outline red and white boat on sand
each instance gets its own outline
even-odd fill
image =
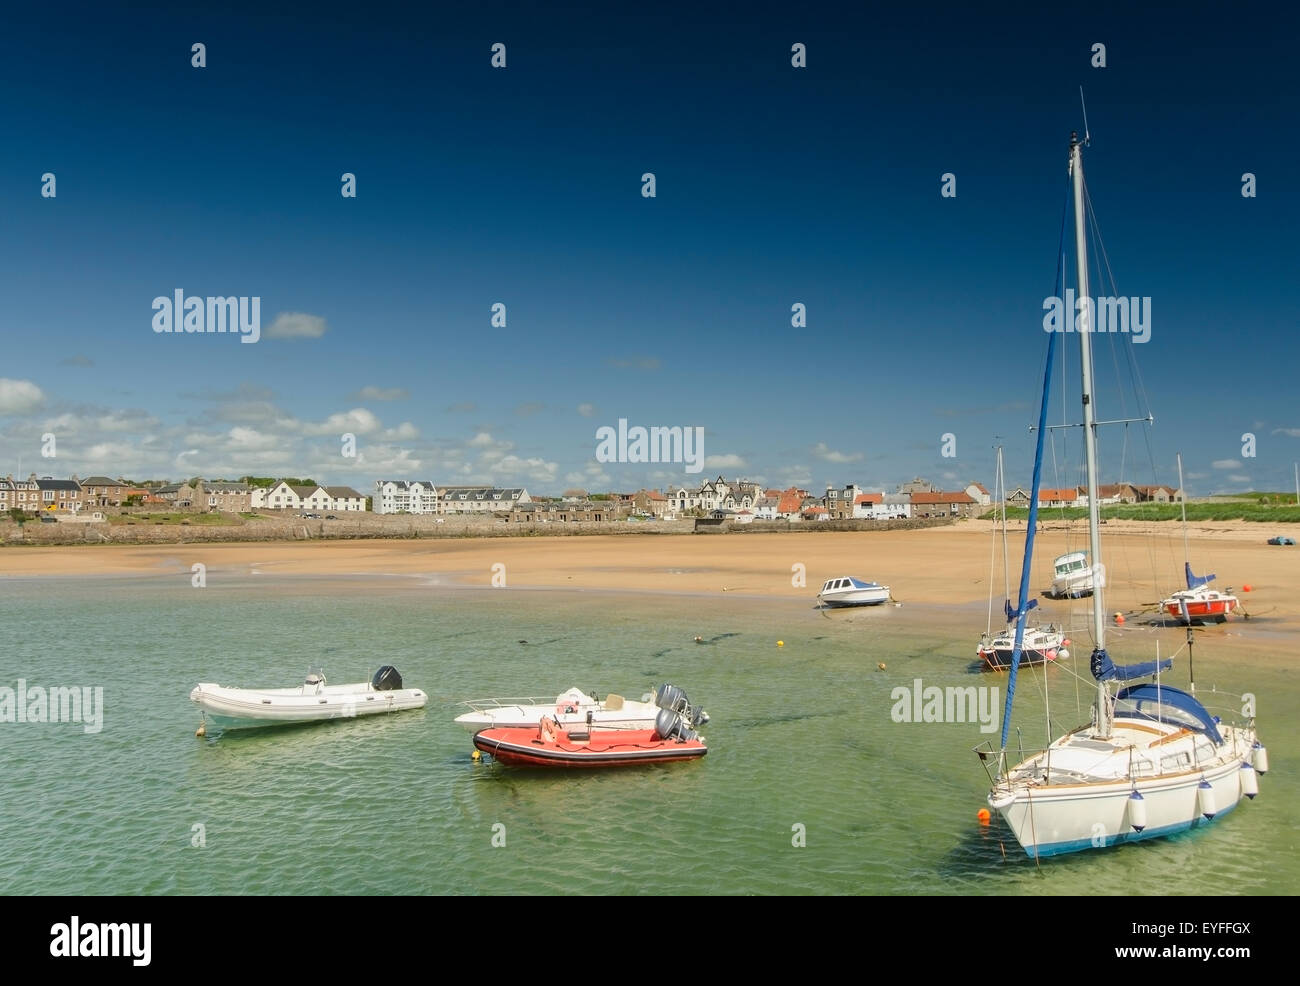
[[[1210,588],[1208,583],[1216,577],[1212,574],[1202,577],[1194,576],[1189,564],[1185,564],[1188,589],[1176,592],[1161,602],[1160,606],[1162,611],[1185,622],[1210,619],[1223,620],[1239,606],[1239,599],[1233,595]]]
[[[662,709],[652,730],[594,730],[587,726],[560,727],[552,717],[543,718],[537,728],[502,727],[484,729],[474,734],[473,743],[477,750],[490,755],[505,765],[531,767],[592,768],[669,762],[701,758],[708,752],[704,741],[672,710]]]

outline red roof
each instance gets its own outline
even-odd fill
[[[969,495],[963,492],[950,492],[928,493],[917,492],[910,494],[912,504],[941,504],[964,503],[973,503],[974,501]]]
[[[859,494],[854,501],[855,505],[860,504],[869,504],[867,503],[877,504],[883,502],[883,494],[879,493],[867,493],[865,494]]]
[[[802,505],[803,498],[797,491],[787,491],[780,494],[780,499],[777,508],[777,512],[782,514],[797,513]]]
[[[660,501],[665,501],[667,498],[657,490],[647,491],[647,497],[649,500]]]
[[[1039,496],[1040,503],[1047,501],[1075,501],[1078,497],[1078,493],[1076,489],[1040,489]]]

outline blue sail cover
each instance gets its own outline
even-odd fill
[[[1174,722],[1179,725],[1189,725],[1185,716],[1172,716],[1160,707],[1169,707],[1184,713],[1196,722],[1201,730],[1218,745],[1223,742],[1215,720],[1208,710],[1191,695],[1179,689],[1146,683],[1121,689],[1115,698],[1117,702],[1132,702],[1137,712],[1124,711],[1126,717],[1148,718],[1154,721]]]
[[[1194,589],[1200,586],[1205,585],[1216,579],[1216,574],[1208,574],[1204,576],[1194,576],[1189,561],[1185,565],[1185,573],[1188,590]]]
[[[1172,658],[1130,665],[1117,665],[1113,663],[1105,649],[1094,648],[1091,657],[1091,673],[1097,681],[1117,680],[1124,681],[1153,674],[1159,671],[1168,670],[1172,665]]]
[[[1043,391],[1039,415],[1035,456],[1031,488],[1018,606],[1013,614],[1008,600],[1006,608],[1009,620],[1014,617],[1016,623],[1011,664],[1009,669],[1000,740],[1000,748],[1005,751],[1009,733],[1012,710],[1022,652],[1026,615],[1038,600],[1030,598],[1029,591],[1033,547],[1037,521],[1047,415],[1049,406],[1050,386],[1056,358],[1058,332],[1049,334],[1043,381]],[[1058,250],[1057,285],[1062,283],[1062,253]],[[1062,242],[1064,242],[1065,214],[1063,210],[1062,219]]]
[[[1004,602],[1004,609],[1008,623],[1015,621],[1017,618],[1017,610],[1012,605],[1009,599]],[[1037,598],[1029,600],[1025,608],[1027,612],[1038,606]]]

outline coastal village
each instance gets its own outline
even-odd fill
[[[490,517],[505,523],[595,523],[706,518],[741,524],[763,521],[810,523],[839,520],[895,521],[979,516],[996,506],[988,488],[975,481],[958,490],[943,490],[919,477],[900,485],[896,492],[868,491],[853,483],[840,488],[828,485],[821,495],[796,487],[778,489],[742,479],[728,481],[721,476],[697,486],[675,485],[662,490],[595,493],[571,488],[559,496],[532,495],[525,487],[456,486],[418,480],[377,480],[369,497],[348,486],[320,485],[308,480],[245,477],[238,481],[194,479],[176,483],[95,476],[60,479],[32,474],[26,479],[0,478],[0,515],[19,521],[38,516],[44,521],[105,522],[113,515],[150,512],[256,514],[336,519],[345,514]],[[1098,487],[1099,504],[1180,502],[1183,493],[1170,487],[1117,484]],[[1039,508],[1088,506],[1087,490],[1083,488],[1040,489]],[[1031,493],[1019,487],[1007,493],[1007,507],[1028,506]]]

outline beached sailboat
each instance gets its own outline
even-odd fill
[[[1001,445],[997,450],[997,460],[995,480],[995,494],[1000,495],[1001,511],[1001,533],[1004,579],[1006,626],[995,634],[992,626],[993,600],[992,576],[990,580],[988,624],[977,648],[977,654],[989,670],[1005,670],[1011,666],[1016,643],[1016,610],[1011,606],[1006,513],[1006,491]],[[1021,664],[1040,664],[1069,656],[1067,640],[1062,630],[1053,625],[1026,626],[1021,637]],[[1028,607],[1032,609],[1038,604],[1036,599],[1029,601]]]
[[[213,683],[201,683],[192,690],[189,698],[203,709],[205,721],[210,718],[215,726],[225,730],[264,727],[380,714],[424,707],[428,696],[420,689],[404,688],[401,676],[393,666],[384,666],[368,681],[329,686],[323,671],[315,670],[307,675],[302,685],[288,688],[254,689],[228,687]]]
[[[1184,543],[1186,589],[1174,593],[1159,604],[1163,612],[1188,624],[1208,620],[1223,620],[1239,606],[1239,599],[1235,596],[1209,587],[1209,583],[1217,577],[1213,574],[1195,576],[1190,565],[1186,513],[1186,496],[1184,491],[1181,454],[1177,456],[1179,477],[1179,485]]]
[[[1267,753],[1257,740],[1253,711],[1243,722],[1230,726],[1208,711],[1192,693],[1163,684],[1159,674],[1173,662],[1157,660],[1127,667],[1114,665],[1106,649],[1106,625],[1101,588],[1093,596],[1091,623],[1094,645],[1090,665],[1097,687],[1092,720],[1052,740],[1047,747],[1008,767],[1007,741],[1019,661],[1017,653],[1010,670],[999,750],[987,743],[975,748],[993,781],[987,800],[1032,858],[1166,835],[1207,825],[1258,793],[1258,775],[1267,771]],[[1083,425],[1089,499],[1089,532],[1092,559],[1101,562],[1100,525],[1097,491],[1096,412],[1091,345],[1091,307],[1084,301],[1076,321],[1081,350]],[[1072,134],[1070,155],[1079,299],[1089,299],[1082,150],[1084,142]],[[1035,527],[1049,392],[1059,333],[1050,333],[1028,528],[1031,538]],[[1027,579],[1023,579],[1016,633],[1019,637],[1025,621]],[[1113,695],[1109,684],[1155,675],[1155,680],[1126,686]]]

